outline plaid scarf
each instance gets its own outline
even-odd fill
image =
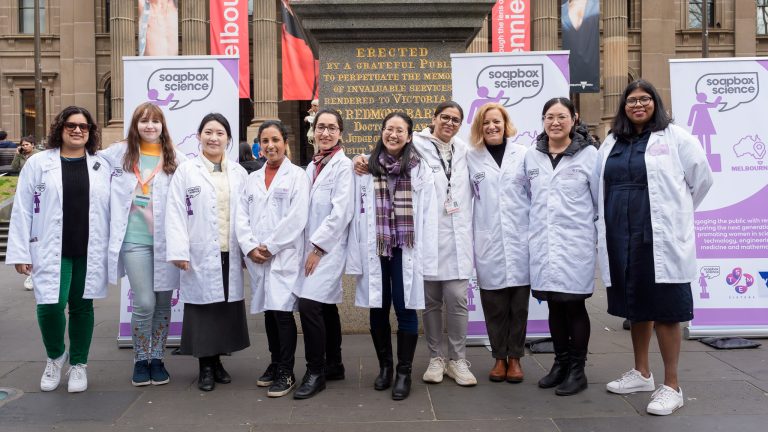
[[[339,142],[332,147],[326,150],[320,150],[315,154],[314,154],[312,159],[315,164],[315,170],[313,179],[313,183],[319,175],[322,170],[339,150],[341,150],[341,146]]]
[[[374,175],[374,185],[376,210],[376,224],[377,252],[378,256],[392,257],[392,247],[413,247],[415,238],[413,215],[412,192],[410,176],[410,170],[419,164],[419,159],[415,156],[411,158],[406,169],[401,173],[400,160],[382,151],[379,157],[380,164],[386,171],[388,175]],[[388,183],[390,179],[394,181],[395,185],[393,198],[391,198]]]

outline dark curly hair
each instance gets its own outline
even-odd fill
[[[88,136],[88,140],[85,146],[86,151],[93,156],[101,147],[101,138],[99,128],[90,112],[86,108],[75,106],[68,106],[57,115],[51,125],[46,147],[52,149],[61,148],[63,143],[63,138],[64,124],[72,115],[81,114],[85,117],[89,127]]]

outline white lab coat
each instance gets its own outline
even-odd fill
[[[346,259],[349,223],[353,216],[354,200],[353,191],[354,184],[352,163],[342,149],[334,155],[311,186],[308,222],[304,231],[304,249],[303,258],[300,262],[300,276],[294,292],[300,298],[304,298],[327,304],[341,304],[343,299],[341,280]],[[313,274],[307,277],[304,276],[304,264],[314,248],[313,244],[319,247],[327,253],[320,260]],[[317,165],[313,162],[307,167],[306,172],[311,183]]]
[[[451,168],[451,196],[458,204],[460,211],[451,215],[446,212],[444,204],[447,198],[448,180],[430,130],[427,128],[413,135],[413,142],[419,153],[432,170],[434,178],[435,199],[437,208],[437,220],[432,222],[437,224],[438,228],[437,242],[438,254],[438,267],[437,276],[425,276],[425,280],[446,280],[469,279],[473,273],[473,262],[472,249],[467,246],[472,244],[472,190],[468,175],[467,159],[468,147],[466,143],[458,137],[454,138]]]
[[[190,269],[181,272],[180,300],[185,303],[198,304],[207,304],[225,301],[221,262],[221,254],[219,240],[219,222],[215,187],[211,175],[203,162],[202,155],[184,162],[177,169],[171,181],[166,208],[165,232],[167,244],[167,261],[177,260],[189,261]],[[229,239],[229,259],[228,302],[244,300],[243,289],[242,255],[239,250],[235,230],[235,223],[238,204],[242,195],[247,173],[240,165],[229,159],[226,164],[229,188],[229,210],[230,216]]]
[[[694,211],[703,200],[713,183],[712,173],[700,143],[683,128],[670,124],[665,130],[651,133],[644,157],[647,173],[652,228],[655,281],[659,283],[689,283],[699,276],[696,263],[694,220]],[[594,174],[599,187],[598,200],[598,219],[596,223],[598,242],[598,259],[603,281],[606,286],[611,286],[604,216],[604,170],[608,155],[616,142],[616,137],[609,135],[600,148],[599,161]]]
[[[108,270],[109,282],[114,284],[126,274],[120,255],[127,228],[129,213],[138,181],[134,173],[123,171],[123,159],[128,147],[125,141],[112,144],[108,149],[99,153],[111,164],[111,211],[109,249]],[[153,236],[154,268],[153,283],[154,291],[167,291],[179,288],[179,274],[180,270],[166,260],[165,210],[169,186],[172,176],[160,170],[152,180],[152,211],[154,223]],[[187,160],[186,156],[176,150],[176,160],[177,166]]]
[[[485,147],[471,149],[468,155],[469,175],[474,194],[473,209],[474,257],[479,285],[481,289],[493,290],[530,284],[529,267],[528,234],[530,201],[526,187],[527,181],[524,168],[524,160],[527,148],[519,144],[507,143],[501,168]]]
[[[265,182],[265,168],[251,173],[247,180],[241,199],[236,219],[237,236],[241,250],[246,254],[261,244],[265,245],[273,257],[263,264],[258,264],[246,257],[245,261],[251,280],[251,313],[259,313],[267,310],[282,311],[294,311],[297,306],[297,298],[294,292],[303,268],[304,230],[307,222],[309,207],[309,180],[305,172],[285,157],[267,190]]]
[[[591,177],[598,160],[597,151],[594,146],[588,145],[573,156],[564,156],[553,171],[550,156],[534,148],[527,151],[525,159],[525,169],[531,193],[531,203],[529,231],[529,242],[531,285],[532,290],[560,292],[575,294],[590,294],[594,291],[596,245],[595,218],[597,211],[597,186]]]
[[[425,276],[437,276],[437,226],[434,222],[437,218],[437,204],[435,198],[432,170],[423,159],[420,164],[411,170],[412,196],[414,215],[415,243],[413,248],[403,248],[402,253],[405,308],[410,309],[424,309],[425,305],[423,280]],[[375,196],[373,175],[354,175],[355,187],[354,216],[350,226],[346,273],[355,276],[356,282],[355,306],[370,308],[382,308],[382,276],[380,258],[377,253]]]
[[[6,259],[6,264],[32,264],[32,279],[37,304],[56,304],[59,299],[63,220],[62,200],[63,196],[62,174],[59,148],[36,153],[29,158],[20,174],[11,217]],[[89,223],[86,278],[83,299],[105,298],[107,294],[107,248],[109,232],[109,195],[110,167],[102,156],[86,154],[89,180]]]

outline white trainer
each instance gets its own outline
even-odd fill
[[[441,357],[433,357],[435,358],[430,358],[429,365],[422,378],[424,382],[431,383],[439,383],[443,381],[443,377],[445,373],[445,360]]]
[[[41,378],[40,385],[41,391],[52,391],[56,389],[60,382],[61,374],[61,370],[63,366],[68,359],[68,353],[66,352],[56,359],[48,358],[44,372]]]
[[[28,291],[32,291],[34,287],[33,282],[31,276],[27,276],[23,284],[23,287]]]
[[[78,364],[71,366],[66,375],[69,375],[68,388],[68,392],[73,393],[86,391],[88,385],[86,369],[87,365],[83,364]]]
[[[618,394],[627,394],[639,392],[654,391],[655,389],[653,375],[651,374],[649,378],[644,378],[640,372],[633,368],[629,371],[623,374],[621,378],[607,383],[606,388],[607,391]]]
[[[457,360],[450,360],[447,368],[446,373],[450,378],[454,379],[457,384],[461,386],[473,386],[477,384],[476,378],[469,369],[471,363],[465,359],[461,359]]]
[[[650,414],[661,416],[670,415],[678,409],[684,406],[684,401],[683,394],[681,388],[677,391],[665,385],[661,385],[651,396],[651,400],[647,407],[646,411]]]

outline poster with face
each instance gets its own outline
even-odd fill
[[[599,92],[600,82],[599,36],[600,14],[600,0],[563,0],[561,6],[561,21],[563,49],[570,51],[570,92],[575,93],[590,93]]]

